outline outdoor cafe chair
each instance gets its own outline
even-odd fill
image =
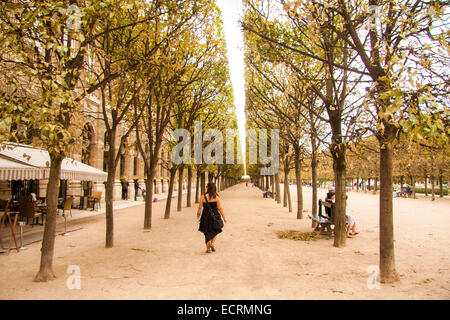
[[[22,196],[20,197],[19,198],[19,202],[21,206],[22,214],[23,217],[27,218],[27,224],[29,218],[34,219],[32,220],[36,219],[36,223],[33,223],[32,226],[36,224],[39,224],[39,217],[42,217],[42,221],[41,225],[43,225],[43,213],[42,209],[39,209],[32,200],[30,196]]]
[[[92,203],[93,205],[93,209],[91,210],[95,210],[95,204],[97,203],[100,208],[100,203],[102,195],[102,192],[100,191],[94,191],[92,195],[88,197],[88,203]]]
[[[69,197],[66,197],[63,203],[60,205],[58,207],[63,210],[63,215],[65,215],[65,211],[69,211],[71,218],[72,216],[71,210],[74,197],[72,196]]]

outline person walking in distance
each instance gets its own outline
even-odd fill
[[[207,190],[205,194],[201,196],[197,213],[197,219],[201,218],[200,219],[199,231],[203,232],[205,237],[206,253],[216,252],[214,245],[217,235],[222,232],[223,222],[227,222],[226,218],[225,218],[218,193],[216,191],[216,185],[212,182],[207,183]],[[203,212],[201,211],[203,207]]]
[[[138,192],[140,188],[138,179],[136,177],[134,181],[135,197],[135,201],[137,201]]]

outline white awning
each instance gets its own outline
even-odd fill
[[[61,168],[61,174],[60,179],[65,180],[95,181],[106,181],[107,177],[107,173],[98,169],[75,160],[69,158],[65,158],[62,163]]]
[[[23,164],[13,161],[0,157],[0,180],[23,180],[40,179],[44,179],[44,171],[38,168]]]
[[[0,157],[3,161],[0,164],[0,180],[15,180],[38,179],[49,179],[50,156],[47,151],[24,145],[9,143],[0,143]],[[96,181],[106,181],[107,173],[103,171],[69,158],[66,158],[62,161],[60,179],[65,180]],[[12,164],[20,165],[23,167],[14,167]],[[24,177],[22,178],[15,178],[17,177]]]

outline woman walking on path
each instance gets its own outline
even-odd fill
[[[213,182],[209,182],[207,186],[207,190],[205,194],[201,196],[198,209],[197,216],[197,220],[201,215],[200,222],[199,231],[203,232],[205,237],[206,253],[215,252],[214,242],[218,233],[222,232],[223,223],[221,217],[222,216],[224,222],[228,222],[225,217],[221,206],[220,199],[216,191],[216,187]],[[201,212],[203,206],[203,212]]]

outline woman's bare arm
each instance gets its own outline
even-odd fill
[[[226,218],[225,218],[221,204],[220,199],[221,198],[217,197],[217,205],[219,212],[221,215],[225,223],[226,222],[227,222]]]
[[[200,196],[199,207],[198,206],[197,216],[197,220],[200,216],[203,202],[203,196]]]

